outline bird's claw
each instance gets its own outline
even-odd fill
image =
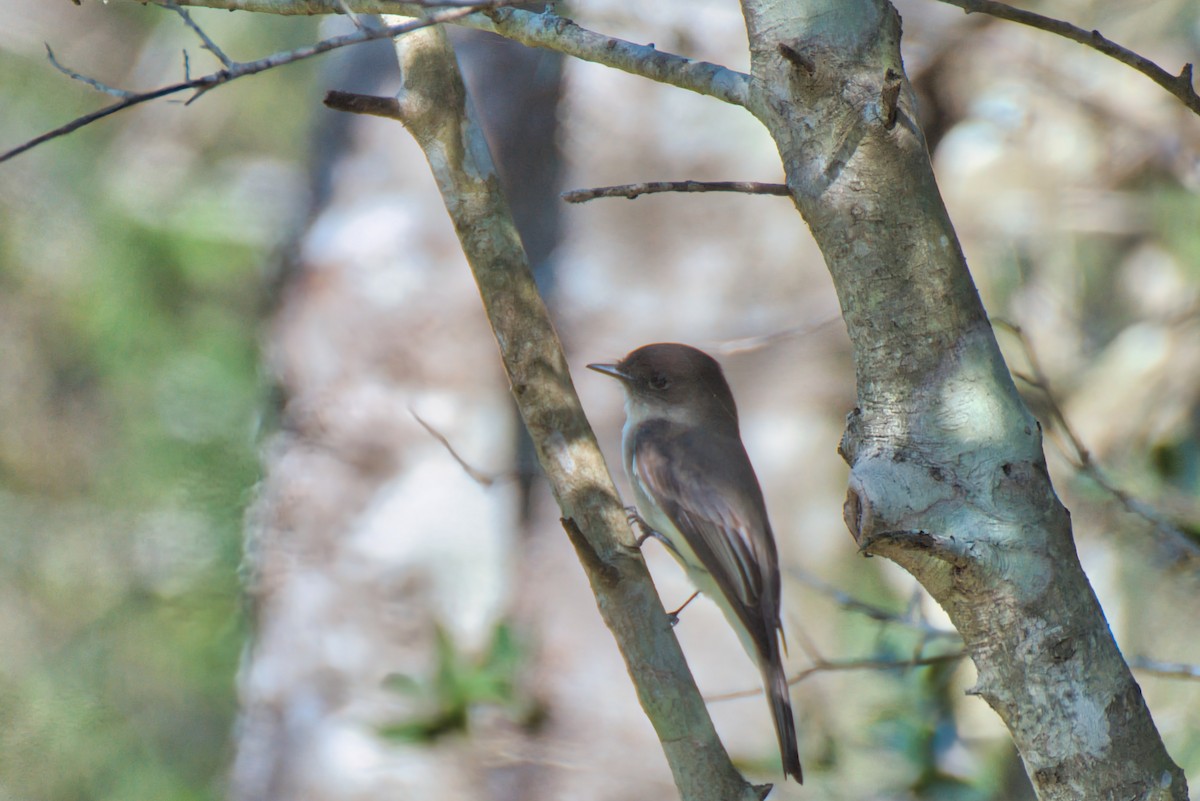
[[[628,523],[633,531],[637,534],[635,545],[638,549],[649,539],[656,536],[657,533],[642,519],[636,508],[637,507],[629,506],[625,508]]]

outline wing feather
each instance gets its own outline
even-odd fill
[[[644,493],[673,522],[725,598],[762,653],[769,653],[779,626],[780,584],[776,551],[760,487],[739,437],[683,426],[663,419],[644,423],[635,437],[631,463],[633,475]]]

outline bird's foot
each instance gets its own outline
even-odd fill
[[[633,531],[638,535],[635,544],[639,549],[646,540],[653,536],[653,532],[641,517],[635,506],[627,506],[625,509],[627,521]]]

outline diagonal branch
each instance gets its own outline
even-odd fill
[[[532,46],[553,49],[572,56],[715,97],[739,105],[745,105],[749,77],[726,68],[657,51],[651,46],[636,45],[589,31],[554,13],[535,13],[513,9],[496,19],[471,16],[456,24],[493,32]],[[1175,76],[1146,57],[1115,43],[1094,30],[1089,31],[1063,21],[990,0],[939,0],[970,13],[982,13],[1060,35],[1101,52],[1148,76],[1194,112],[1200,115],[1200,98],[1193,86],[1193,66],[1188,64]],[[413,14],[420,4],[398,0],[171,0],[186,5],[293,15],[340,14],[349,8],[360,13],[394,13]],[[446,2],[437,4],[445,8],[456,3]]]
[[[1013,372],[1015,377],[1041,392],[1046,400],[1050,416],[1049,422],[1061,432],[1075,455],[1066,454],[1069,461],[1078,472],[1086,476],[1123,506],[1128,512],[1145,520],[1158,535],[1159,540],[1178,559],[1200,560],[1200,545],[1181,528],[1151,506],[1115,484],[1096,461],[1067,418],[1063,409],[1052,389],[1048,378],[1027,335],[1019,325],[999,318],[992,318],[993,325],[1010,331],[1017,339],[1029,363],[1032,375]]]
[[[45,44],[48,59],[53,67],[70,78],[86,84],[96,90],[108,95],[124,99],[136,96],[136,93],[110,86],[98,80],[74,71],[59,62],[49,44]]]
[[[744,106],[747,100],[749,79],[746,75],[719,65],[657,50],[653,44],[640,45],[585,29],[570,20],[551,13],[536,14],[518,9],[505,7],[486,14],[492,25],[479,24],[481,28],[530,46],[552,49],[577,58],[617,69],[642,77],[716,98],[732,104]],[[476,17],[464,19],[462,24],[475,27]]]
[[[504,473],[491,473],[475,467],[459,454],[449,441],[447,437],[418,415],[414,409],[410,406],[409,411],[413,418],[437,441],[441,444],[453,459],[473,481],[485,488],[490,487],[504,480],[515,478],[515,471]]]
[[[738,105],[745,105],[748,94],[749,76],[722,66],[658,50],[653,44],[641,45],[583,28],[571,20],[548,10],[540,13],[505,7],[486,13],[467,15],[453,20],[456,25],[491,32],[532,47],[544,48]],[[156,3],[177,2],[181,5],[293,15],[342,14],[348,9],[361,13],[417,15],[425,7],[441,8],[459,6],[454,2],[402,2],[398,0],[151,0]]]
[[[237,66],[193,19],[185,9],[172,0],[168,0],[162,3],[164,7],[176,12],[184,22],[200,39],[203,47],[211,52],[221,63],[227,69],[232,69]]]
[[[993,0],[939,0],[945,3],[961,8],[967,13],[983,13],[1002,19],[1022,24],[1055,34],[1092,48],[1121,62],[1144,74],[1178,99],[1194,113],[1200,114],[1200,97],[1193,87],[1193,64],[1186,63],[1177,76],[1172,74],[1152,61],[1106,38],[1097,30],[1088,31],[1070,23],[1018,8]]]
[[[601,615],[615,637],[644,710],[655,728],[684,801],[761,801],[767,788],[752,787],[737,772],[720,742],[631,535],[620,500],[573,386],[565,357],[497,182],[496,172],[444,31],[431,28],[396,42],[403,83],[399,96],[380,101],[347,93],[329,93],[325,104],[336,109],[393,117],[401,122],[422,148],[460,240],[496,338],[515,401],[562,514],[563,525],[589,578]]]
[[[174,94],[194,90],[193,100],[208,90],[241,77],[310,58],[338,48],[382,38],[389,38],[431,25],[447,23],[492,32],[529,46],[549,49],[739,105],[746,105],[750,77],[722,66],[656,50],[653,44],[640,45],[584,29],[570,20],[548,12],[539,14],[505,7],[516,0],[495,0],[467,3],[456,0],[441,2],[398,2],[394,0],[151,0],[154,4],[177,11],[225,67],[221,71],[141,93],[124,93],[56,65],[63,72],[100,90],[121,97],[121,101],[82,116],[0,154],[0,163],[132,106]],[[423,8],[446,9],[406,23],[373,30],[357,24],[356,32],[250,62],[232,62],[187,15],[183,5],[293,15],[368,13],[421,13]]]
[[[923,619],[910,614],[902,615],[877,605],[862,600],[851,595],[803,570],[793,567],[788,570],[788,575],[827,596],[844,609],[864,615],[873,620],[883,623],[897,624],[918,630],[927,638],[940,638],[953,639],[961,637],[958,632],[937,627]]]
[[[0,155],[0,164],[41,144],[63,136],[127,108],[160,98],[189,91],[195,91],[197,96],[215,87],[243,77],[311,58],[339,48],[379,39],[390,38],[431,26],[455,21],[482,10],[495,8],[513,0],[483,0],[473,4],[431,14],[423,18],[375,29],[361,28],[352,33],[328,39],[290,51],[276,53],[255,61],[233,63],[220,71],[141,93],[129,93],[118,102],[77,118],[66,124],[32,139]],[[105,92],[98,82],[78,76],[82,80]]]

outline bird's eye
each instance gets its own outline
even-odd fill
[[[656,390],[664,390],[668,388],[671,382],[667,376],[661,373],[655,373],[649,378],[649,383],[652,388]]]

